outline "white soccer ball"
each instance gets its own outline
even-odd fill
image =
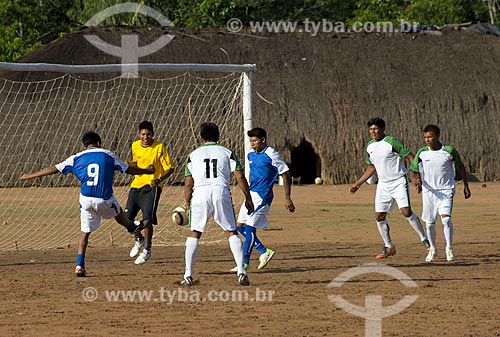
[[[175,224],[180,226],[184,226],[188,224],[189,220],[186,213],[186,209],[184,207],[178,206],[180,207],[175,208],[172,214],[172,220],[174,223]]]
[[[316,179],[315,177],[315,183],[316,185],[320,185],[323,184],[323,179],[321,177],[317,177]]]

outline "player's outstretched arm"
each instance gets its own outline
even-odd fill
[[[22,177],[21,175],[20,180],[28,180],[36,178],[54,174],[59,172],[55,166],[50,166],[43,169],[32,173],[26,174],[22,174]]]
[[[285,196],[285,207],[288,211],[293,213],[295,211],[295,207],[293,202],[291,198],[291,177],[289,171],[287,171],[282,174],[281,175],[283,179],[283,183]]]
[[[149,174],[153,174],[155,171],[153,165],[149,165],[148,167],[144,169],[136,167],[130,166],[129,166],[125,172],[125,173],[133,175]]]
[[[354,184],[349,188],[349,192],[352,193],[356,193],[357,191],[363,183],[365,183],[376,171],[374,165],[368,165],[365,171],[361,177],[357,180],[355,184]]]
[[[239,186],[245,196],[245,206],[248,210],[248,214],[251,214],[254,210],[254,206],[253,202],[251,198],[248,182],[244,175],[243,171],[234,171],[233,173],[237,180]]]
[[[459,170],[463,181],[464,187],[464,193],[465,199],[467,199],[471,197],[471,193],[469,187],[467,173],[464,165],[462,163],[459,167]]]

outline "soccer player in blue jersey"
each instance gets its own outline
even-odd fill
[[[411,226],[419,236],[425,248],[429,248],[430,244],[425,234],[419,218],[413,213],[410,203],[407,170],[403,159],[407,158],[411,163],[414,158],[413,154],[399,139],[385,134],[385,122],[382,118],[375,117],[368,121],[369,132],[372,139],[367,145],[365,162],[368,166],[362,176],[349,189],[350,193],[356,193],[361,186],[365,182],[376,172],[378,176],[378,181],[375,198],[375,207],[377,226],[380,234],[384,242],[384,247],[381,253],[376,256],[377,259],[381,259],[396,255],[396,249],[390,236],[390,227],[386,219],[387,213],[392,211],[395,200],[401,212]]]
[[[92,232],[98,229],[102,218],[107,219],[114,217],[117,222],[126,228],[129,233],[136,233],[142,229],[141,225],[137,226],[125,216],[118,202],[113,194],[113,186],[114,170],[131,174],[151,174],[155,169],[151,166],[145,169],[129,166],[117,157],[113,152],[101,148],[101,138],[96,132],[88,132],[83,135],[82,142],[84,147],[83,151],[71,156],[59,164],[49,166],[39,171],[22,175],[19,180],[28,180],[60,172],[64,174],[73,173],[81,182],[80,206],[81,216],[81,231],[78,243],[78,253],[75,274],[79,277],[86,276],[85,263],[85,255],[89,237]]]
[[[274,196],[273,191],[273,187],[277,177],[281,175],[283,179],[285,196],[285,208],[290,212],[295,212],[295,207],[291,197],[291,179],[288,166],[281,157],[278,152],[267,144],[267,134],[264,129],[257,127],[248,131],[247,134],[250,139],[252,149],[247,156],[247,160],[250,170],[250,192],[255,208],[254,212],[249,215],[244,203],[241,207],[238,218],[238,230],[245,237],[244,250],[244,266],[247,270],[250,265],[250,258],[253,248],[257,249],[260,253],[258,269],[263,269],[273,257],[275,253],[272,249],[266,248],[262,242],[257,238],[256,231],[257,229],[266,227],[270,224],[267,218]],[[234,268],[230,271],[235,271]]]

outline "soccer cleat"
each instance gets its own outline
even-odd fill
[[[448,249],[447,247],[446,252],[446,257],[448,262],[453,261],[455,260],[455,256],[453,250],[454,249]]]
[[[147,261],[151,256],[151,251],[143,250],[139,255],[134,262],[137,265],[141,265],[147,262]]]
[[[194,286],[194,282],[192,277],[190,276],[188,277],[184,277],[184,278],[180,283],[181,286],[189,287]]]
[[[426,255],[425,261],[428,262],[434,262],[436,260],[437,256],[437,251],[434,249],[430,249],[427,256]]]
[[[384,246],[384,248],[382,252],[376,256],[377,259],[381,259],[396,255],[396,249],[395,247],[391,248],[387,247]]]
[[[260,263],[257,269],[260,269],[258,270],[265,268],[267,264],[268,264],[273,257],[275,253],[276,252],[271,249],[267,248],[266,253],[260,255],[259,259]]]
[[[423,244],[426,249],[429,250],[430,248],[430,243],[428,239],[426,239],[422,241]]]
[[[250,265],[246,263],[245,262],[243,266],[245,270],[246,270],[250,269]],[[236,266],[229,271],[233,272],[238,272],[238,266]]]
[[[131,256],[129,257],[133,257],[137,256],[138,253],[139,255],[140,250],[144,245],[144,237],[141,235],[140,235],[135,238],[135,242],[134,245],[130,251],[129,255]]]
[[[84,277],[86,276],[86,272],[85,268],[83,268],[80,266],[76,266],[75,271],[75,275],[78,277]]]
[[[238,281],[240,285],[245,286],[249,286],[250,284],[250,282],[248,276],[245,274],[239,274],[238,277]]]

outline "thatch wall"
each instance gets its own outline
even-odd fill
[[[496,158],[500,145],[500,38],[460,31],[409,34],[319,34],[313,37],[306,34],[230,34],[222,30],[193,30],[131,29],[111,27],[74,32],[22,59],[21,62],[38,62],[74,64],[120,63],[117,58],[103,53],[91,45],[83,38],[83,34],[91,32],[112,44],[120,45],[121,34],[138,33],[142,44],[146,44],[156,39],[158,35],[167,32],[176,36],[175,40],[155,54],[142,58],[140,62],[189,63],[255,63],[259,69],[254,75],[254,126],[264,126],[269,134],[269,143],[279,150],[287,161],[291,161],[291,151],[305,139],[312,144],[321,161],[321,174],[327,183],[351,183],[362,173],[365,144],[369,140],[366,124],[366,119],[378,115],[387,121],[387,132],[400,138],[415,152],[422,144],[422,129],[426,124],[435,123],[441,127],[443,141],[456,147],[464,159],[468,170],[475,173],[480,179],[491,180],[500,177],[500,161]],[[17,77],[39,78],[45,74],[24,74]],[[100,79],[102,75],[91,75]]]

